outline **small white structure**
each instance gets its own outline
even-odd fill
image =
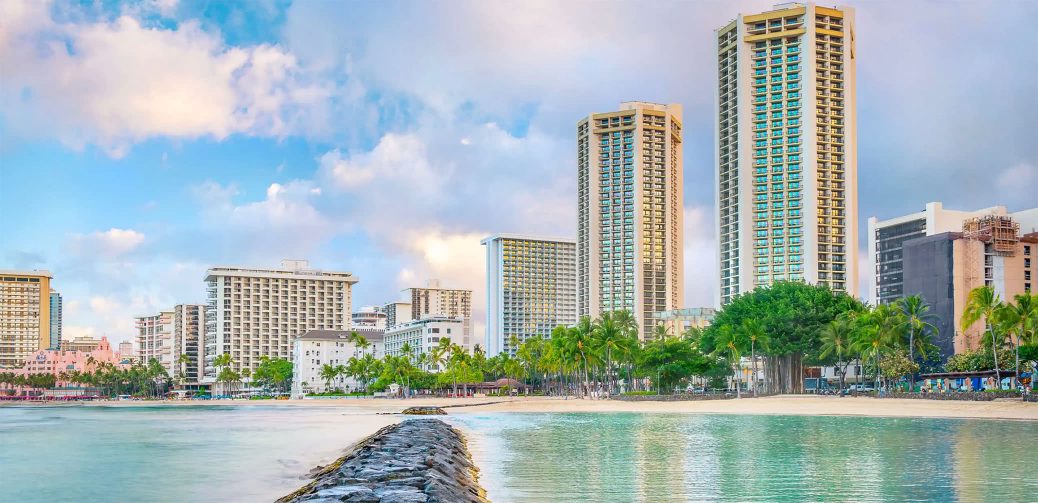
[[[293,371],[292,396],[300,399],[307,393],[315,392],[319,393],[339,389],[347,390],[360,387],[360,383],[343,375],[336,376],[330,383],[321,377],[321,370],[326,365],[336,366],[341,365],[346,366],[352,357],[360,358],[367,354],[371,354],[376,358],[382,358],[383,354],[382,332],[374,330],[353,330],[349,331],[331,330],[311,330],[296,338],[293,347]],[[359,347],[350,336],[354,332],[364,337],[371,346],[364,348]]]

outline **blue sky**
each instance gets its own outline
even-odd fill
[[[237,1],[49,2],[13,0],[0,5],[0,269],[49,268],[66,300],[66,335],[95,334],[126,341],[133,335],[132,317],[183,302],[203,302],[202,276],[211,265],[275,266],[283,258],[305,258],[322,268],[356,273],[355,307],[396,299],[400,290],[431,277],[474,291],[480,317],[484,268],[480,237],[500,231],[568,235],[575,231],[574,126],[581,117],[633,99],[684,104],[685,137],[686,297],[689,305],[712,305],[716,283],[713,217],[713,30],[741,12],[768,9],[770,2],[522,2],[339,2]],[[1038,15],[1035,2],[901,2],[857,1],[860,221],[920,210],[927,201],[942,200],[948,207],[969,208],[1000,204],[1016,209],[1038,205],[1038,149],[1032,122],[1038,115],[1038,37],[1030,25]]]

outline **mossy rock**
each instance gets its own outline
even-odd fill
[[[410,415],[448,415],[442,408],[436,407],[411,407],[404,410],[401,414]]]

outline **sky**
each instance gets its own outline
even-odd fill
[[[401,290],[437,277],[445,286],[472,289],[478,331],[484,314],[485,253],[479,239],[503,231],[573,237],[576,226],[575,125],[581,118],[633,99],[684,105],[685,295],[687,306],[714,306],[717,286],[713,159],[715,65],[713,31],[741,13],[768,10],[771,1],[536,1],[295,2],[276,0],[148,0],[139,2],[7,0],[0,3],[0,269],[48,269],[64,299],[64,337],[107,335],[111,341],[132,340],[133,318],[181,303],[204,303],[204,271],[213,265],[278,266],[282,258],[309,259],[313,267],[354,273],[354,308],[400,299]],[[931,200],[962,210],[1002,204],[1012,210],[1038,206],[1038,50],[1038,1],[984,2],[875,0],[855,2],[857,31],[860,246],[868,216],[887,218],[922,209]],[[860,276],[872,268],[863,249]]]

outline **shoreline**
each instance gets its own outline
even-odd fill
[[[248,407],[254,406],[339,408],[353,413],[396,414],[411,406],[431,406],[445,408],[449,415],[461,415],[491,413],[673,413],[696,414],[775,415],[914,418],[985,419],[1038,421],[1038,404],[1019,401],[989,401],[985,402],[803,395],[782,395],[767,397],[701,401],[629,401],[547,397],[516,397],[376,399],[237,400],[192,401],[188,400],[154,401],[128,401],[29,403],[2,403],[0,407]]]

